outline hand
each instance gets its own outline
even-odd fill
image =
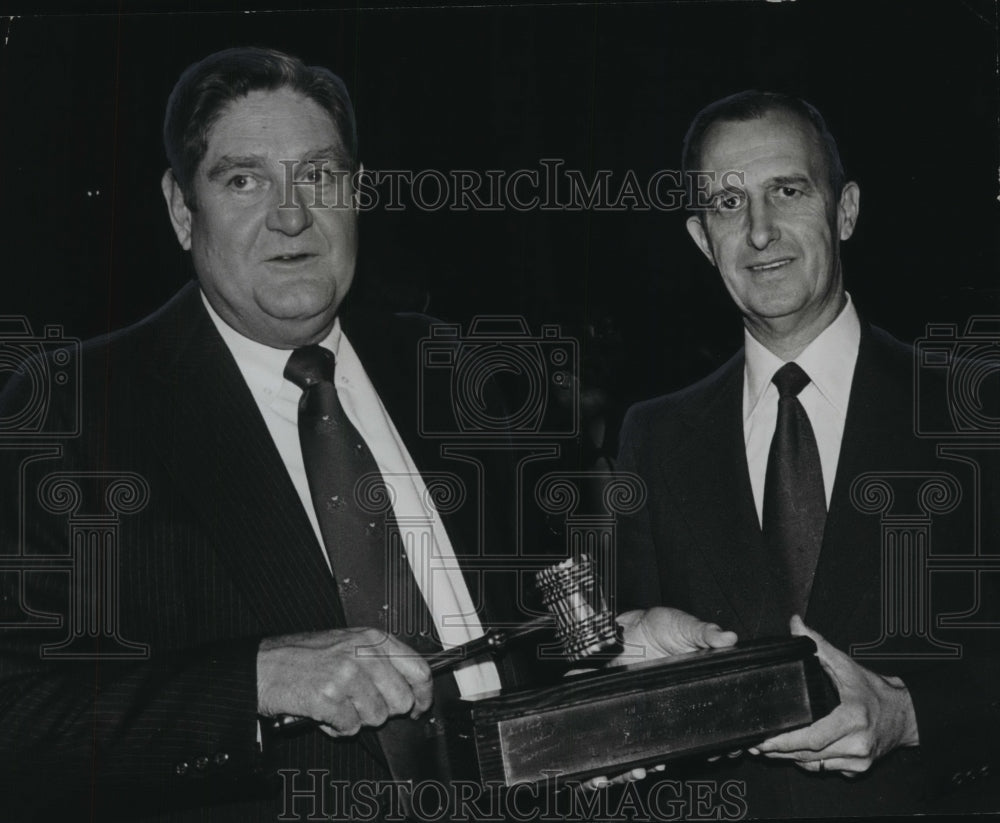
[[[797,615],[790,622],[792,635],[811,637],[817,645],[819,661],[837,688],[841,703],[830,714],[807,727],[770,738],[749,751],[772,758],[791,760],[808,772],[837,771],[847,777],[868,770],[874,762],[897,747],[919,745],[919,738],[913,706],[908,690],[899,678],[880,676],[860,666],[847,655],[830,645],[820,635],[806,627]]]
[[[743,749],[739,749],[735,750],[731,750],[724,755],[715,755],[707,758],[707,762],[714,763],[720,761],[725,756],[726,758],[731,760],[740,757],[743,753]]]
[[[654,607],[644,611],[640,610],[628,612],[618,617],[618,622],[623,628],[624,652],[613,660],[609,665],[619,665],[635,662],[639,659],[656,659],[705,649],[730,647],[737,642],[737,635],[731,631],[723,631],[717,624],[705,622],[678,609],[667,607]]]
[[[431,707],[433,686],[429,667],[425,660],[400,641],[375,629],[353,628],[331,630],[268,638],[261,642],[257,655],[258,712],[266,717],[285,714],[316,719],[331,736],[352,736],[364,726],[378,727],[392,716],[407,714],[415,718]]]
[[[612,778],[605,776],[597,776],[590,778],[581,784],[581,788],[585,790],[593,791],[605,789],[613,785],[618,785],[626,783],[635,782],[645,779],[649,772],[661,772],[665,770],[665,764],[659,764],[648,768],[640,767],[635,768],[628,772],[616,776]]]

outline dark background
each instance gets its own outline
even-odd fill
[[[860,225],[845,251],[846,284],[863,314],[907,341],[920,336],[927,322],[964,322],[972,314],[1000,313],[998,253],[997,29],[995,3],[947,0],[919,4],[801,0],[794,2],[697,2],[402,8],[277,12],[246,4],[215,4],[220,11],[168,11],[168,3],[71,5],[44,15],[0,1],[0,11],[26,16],[0,18],[0,315],[24,314],[36,332],[53,323],[82,338],[126,325],[163,303],[191,274],[170,228],[158,185],[165,163],[160,134],[165,99],[184,66],[218,48],[249,43],[283,49],[342,74],[356,102],[363,161],[369,169],[538,169],[540,158],[558,158],[587,175],[608,168],[617,186],[630,168],[642,182],[658,169],[678,167],[682,135],[696,110],[718,96],[752,86],[804,95],[824,113],[841,146],[847,171],[862,189]],[[555,321],[577,337],[590,325],[617,329],[610,341],[585,345],[585,357],[619,403],[677,388],[710,371],[741,344],[740,321],[719,281],[686,235],[683,212],[420,212],[365,212],[359,275],[369,297],[461,322],[479,314],[523,314],[532,326]]]

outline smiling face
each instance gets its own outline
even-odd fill
[[[823,150],[810,124],[789,113],[775,111],[750,121],[719,121],[705,135],[699,168],[716,174],[711,207],[700,217],[688,218],[688,231],[707,258],[717,267],[751,334],[778,355],[793,357],[834,320],[845,302],[838,244],[852,235],[858,211],[858,187],[848,182],[837,199],[831,190]],[[742,173],[742,183],[731,172]]]
[[[209,131],[207,151],[192,180],[192,208],[188,207],[170,171],[164,174],[163,187],[174,228],[182,247],[191,251],[197,277],[210,304],[228,325],[247,337],[275,348],[293,348],[321,340],[328,332],[353,279],[357,250],[357,224],[346,155],[332,118],[318,104],[290,89],[254,91],[229,103]]]

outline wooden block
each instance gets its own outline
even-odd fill
[[[553,686],[490,693],[456,701],[448,707],[447,736],[455,776],[507,784],[544,782],[558,771],[560,779],[619,774],[630,769],[688,756],[707,756],[753,745],[777,733],[806,726],[828,713],[838,704],[835,690],[820,667],[811,638],[799,637],[750,641],[728,649],[712,650],[603,670],[573,677]]]

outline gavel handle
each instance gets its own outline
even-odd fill
[[[433,674],[451,670],[466,660],[476,657],[488,651],[495,654],[502,652],[510,641],[524,637],[542,630],[556,627],[556,619],[551,615],[542,615],[518,626],[509,629],[491,628],[482,636],[455,647],[439,651],[425,657]],[[271,718],[262,718],[262,723],[272,731],[287,735],[291,735],[313,728],[319,723],[315,720],[288,715],[281,715]]]

